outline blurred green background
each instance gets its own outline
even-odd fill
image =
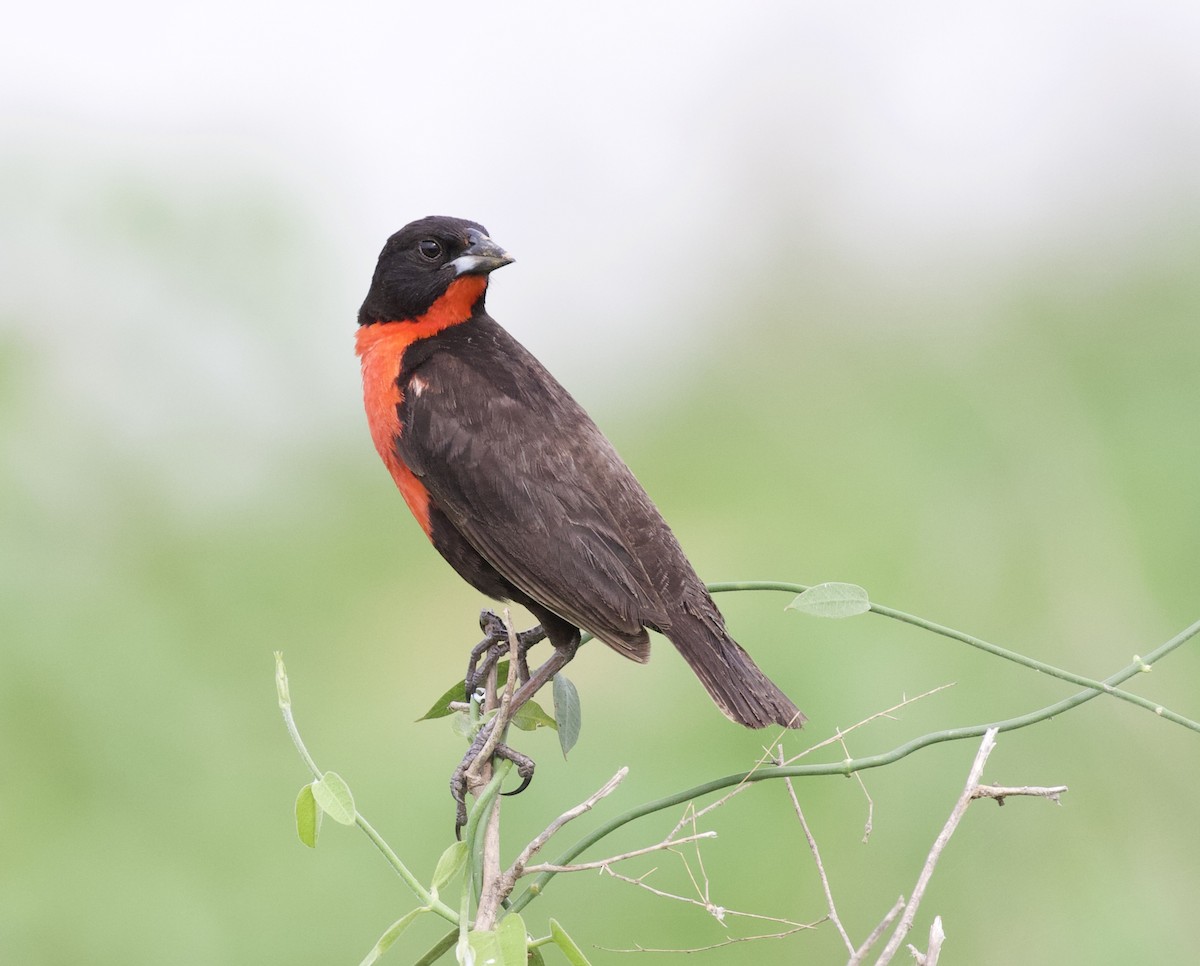
[[[285,651],[298,721],[318,762],[347,778],[365,815],[427,877],[452,833],[446,779],[463,748],[446,725],[412,721],[461,671],[482,602],[425,544],[373,452],[359,407],[352,321],[384,237],[430,211],[479,218],[520,261],[494,278],[488,307],[591,408],[659,504],[706,580],[856,581],[878,599],[1090,676],[1106,676],[1199,617],[1200,91],[1195,12],[1181,4],[1016,7],[1002,15],[872,4],[836,12],[816,5],[615,5],[580,13],[545,4],[429,10],[354,4],[317,20],[289,5],[206,6],[204,17],[137,4],[24,13],[3,50],[0,355],[0,962],[26,964],[355,962],[413,901],[362,836],[328,824],[316,853],[296,841],[290,809],[306,775],[278,718],[271,652]],[[986,773],[994,782],[1071,785],[1061,809],[1036,800],[973,806],[935,875],[911,941],[940,913],[955,963],[1184,962],[1194,955],[1188,918],[1200,898],[1196,735],[1122,703],[1098,700],[1052,722],[1002,737]],[[852,736],[851,754],[874,754],[930,731],[1020,714],[1073,692],[1059,683],[878,617],[831,623],[784,613],[785,594],[737,594],[719,600],[736,635],[812,719],[792,751],[933,686],[954,686]],[[582,741],[565,763],[549,733],[524,739],[540,768],[530,792],[504,805],[511,850],[626,764],[631,777],[594,819],[752,764],[768,739],[727,724],[662,640],[647,668],[589,646],[570,671],[584,701]],[[856,782],[823,778],[797,786],[847,927],[859,942],[914,879],[965,778],[975,745],[943,744],[862,777],[873,803],[873,835],[861,843],[869,803]],[[703,855],[712,901],[726,908],[811,922],[825,909],[810,857],[782,787],[762,784],[716,813]],[[732,924],[605,877],[560,878],[525,915],[539,935],[555,916],[599,963],[629,961],[605,948],[693,948],[773,930],[758,920]],[[728,945],[697,957],[709,963],[842,962],[841,943],[829,925],[782,940]],[[1195,718],[1200,660],[1192,644],[1129,686]],[[626,869],[666,891],[695,895],[678,861],[661,856]],[[658,840],[676,814],[621,831],[606,853]],[[444,930],[430,919],[388,955],[407,963]]]

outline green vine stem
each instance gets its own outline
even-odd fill
[[[1086,690],[1036,711],[1001,721],[935,732],[914,739],[886,753],[834,763],[785,766],[769,766],[720,778],[642,805],[617,816],[578,841],[554,861],[554,865],[567,865],[584,851],[625,824],[654,813],[742,783],[784,778],[830,775],[846,776],[856,772],[891,764],[925,747],[942,742],[980,737],[991,727],[1003,732],[1026,727],[1068,711],[1102,694],[1113,694],[1115,686],[1143,671],[1200,633],[1199,620],[1144,657],[1138,659],[1101,682],[1090,683]],[[556,873],[549,872],[540,874],[513,902],[512,910],[518,912],[541,893]],[[712,585],[717,590],[769,589],[800,593],[804,588],[799,585],[772,583],[768,586],[757,583],[732,585],[722,584]],[[913,617],[911,622],[924,627],[929,623]],[[960,639],[965,636],[950,631],[950,636]],[[1027,658],[1019,661],[1029,666]]]
[[[355,824],[363,831],[393,869],[411,889],[423,905],[455,925],[459,923],[459,913],[433,896],[408,868],[377,831],[355,808]],[[325,773],[317,766],[301,737],[293,716],[287,677],[281,654],[276,652],[276,679],[279,704],[287,729],[297,750],[314,778],[320,780]]]
[[[962,632],[911,614],[871,602],[870,609],[872,613],[921,628],[1047,675],[1124,700],[1193,731],[1200,732],[1200,723],[1173,712],[1141,696],[1113,687],[1107,683],[1094,680],[1034,659]],[[810,589],[807,585],[775,581],[715,582],[707,586],[711,593],[743,591],[777,591],[798,594]]]

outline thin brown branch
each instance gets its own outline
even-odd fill
[[[924,954],[909,943],[908,948],[918,966],[937,966],[941,948],[946,938],[940,916],[936,915],[930,928],[929,944],[927,950]]]
[[[855,772],[853,776],[862,792],[867,803],[867,816],[864,826],[863,835],[861,841],[864,845],[868,843],[873,829],[873,818],[874,802],[866,787],[861,772]],[[851,758],[852,756],[843,735],[839,738],[839,742],[847,759]]]
[[[703,839],[715,838],[718,834],[714,831],[707,831],[675,839],[668,839],[656,844],[602,859],[589,862],[567,865],[557,865],[548,863],[527,866],[524,874],[539,874],[545,872],[557,873],[595,870],[600,869],[607,870],[609,866],[625,860],[660,851],[670,850],[679,845]]]
[[[722,941],[702,947],[686,948],[663,948],[645,947],[638,945],[631,948],[620,948],[598,947],[607,952],[622,953],[664,953],[689,954],[705,952],[745,942],[751,942],[763,940],[782,939],[801,931],[813,929],[820,925],[823,919],[812,923],[797,925],[785,931],[774,933],[742,937],[730,937]]]
[[[797,929],[812,928],[812,924],[806,925],[786,919],[728,909],[709,902],[670,893],[651,886],[644,881],[647,877],[657,870],[652,869],[638,878],[629,877],[615,871],[607,866],[603,872],[619,880],[639,887],[659,897],[700,907],[724,925],[725,917],[735,917],[775,923],[788,927],[793,931]],[[824,917],[817,922],[826,921]]]
[[[699,874],[699,882],[690,862],[682,853],[678,853],[693,887],[706,905],[711,906],[711,882],[704,864],[702,851],[697,841],[694,848],[695,861]],[[698,838],[698,824],[694,815],[692,825],[694,834],[693,839]]]
[[[1048,787],[1040,786],[1004,786],[980,785],[975,788],[972,797],[976,799],[983,798],[991,798],[996,800],[998,805],[1003,805],[1007,797],[1020,796],[1043,797],[1061,805],[1061,795],[1069,790],[1065,785]]]
[[[891,961],[913,924],[917,910],[940,857],[974,797],[974,792],[980,781],[987,759],[996,746],[997,728],[989,728],[986,732],[971,767],[965,787],[942,830],[937,837],[918,878],[917,882],[893,935],[875,965],[884,966]]]
[[[557,817],[540,833],[528,843],[510,867],[506,875],[514,882],[528,871],[527,866],[532,857],[537,854],[558,831],[568,823],[589,811],[601,800],[613,792],[628,774],[628,767],[622,767],[607,783],[582,802]]]
[[[807,822],[798,799],[792,780],[788,778],[785,783],[794,808],[815,863],[820,882],[825,895],[828,912],[828,918],[833,924],[845,943],[848,952],[853,956],[855,948],[838,915],[828,878],[822,861],[819,848]]]
[[[904,909],[906,900],[901,895],[894,905],[880,922],[875,927],[864,942],[858,948],[847,962],[847,966],[858,966],[865,958],[871,949],[878,941]]]
[[[722,806],[733,797],[746,790],[751,784],[750,778],[760,768],[772,765],[789,765],[817,750],[840,742],[848,758],[852,757],[844,744],[844,738],[852,732],[881,717],[892,717],[895,712],[915,702],[953,686],[949,683],[931,689],[911,698],[906,697],[891,707],[878,712],[845,729],[838,729],[834,735],[809,747],[788,759],[776,755],[773,749],[765,751],[742,781],[723,796],[698,810],[690,803],[671,834],[676,834],[685,825]],[[868,818],[864,838],[870,834],[873,811],[873,803],[868,794]],[[865,795],[866,791],[861,778],[855,775]],[[780,737],[785,732],[781,730]]]
[[[844,729],[836,729],[833,735],[811,746],[779,764],[786,765],[792,764],[815,751],[836,743],[843,743],[843,739],[853,732],[880,718],[892,718],[895,712],[911,704],[954,686],[953,681],[928,690],[911,698],[905,697],[898,703],[886,709],[879,711]]]

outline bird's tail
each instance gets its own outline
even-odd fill
[[[716,608],[710,603],[698,613],[690,610],[673,621],[666,635],[685,659],[720,709],[731,720],[750,728],[762,728],[774,724],[790,728],[800,728],[807,719],[784,693],[760,670],[747,653],[728,633]]]

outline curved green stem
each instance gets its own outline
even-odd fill
[[[1001,721],[936,732],[916,738],[886,753],[836,763],[765,767],[720,778],[645,804],[617,816],[577,842],[554,861],[554,865],[567,865],[588,848],[622,826],[639,818],[745,782],[755,782],[771,779],[828,775],[846,775],[895,762],[924,747],[946,741],[980,737],[992,726],[1001,731],[1015,730],[1055,716],[1093,699],[1103,693],[1112,693],[1112,687],[1139,673],[1179,647],[1200,632],[1199,620],[1143,658],[1132,663],[1093,687],[1039,710]],[[541,893],[556,873],[548,872],[539,875],[513,902],[512,910],[518,912]],[[787,589],[790,593],[796,585],[776,585],[769,588],[714,585],[721,589]]]
[[[869,605],[871,612],[888,618],[913,625],[1053,677],[1112,696],[1135,705],[1196,732],[1200,732],[1200,723],[1171,711],[1141,696],[1042,662],[949,627],[873,602]],[[741,591],[777,591],[798,594],[810,588],[806,585],[774,581],[716,582],[707,586],[711,593]]]
[[[375,829],[355,808],[355,823],[364,832],[394,870],[416,895],[422,904],[448,921],[457,925],[459,921],[459,913],[434,897],[407,867]],[[315,779],[321,779],[324,774],[313,759],[301,737],[292,712],[288,683],[281,652],[276,652],[276,676],[279,705],[288,731],[298,752]]]
[[[431,966],[435,963],[459,941],[459,934],[457,930],[452,930],[446,934],[419,959],[415,962],[413,966]]]

